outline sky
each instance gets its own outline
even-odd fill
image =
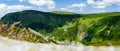
[[[14,12],[25,10],[35,10],[47,12],[56,11],[63,11],[74,12],[82,14],[95,13],[111,12],[120,12],[120,0],[0,0],[0,17],[4,16],[4,15],[9,13]]]

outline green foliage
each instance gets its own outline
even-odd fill
[[[119,25],[120,27],[120,16],[112,16],[108,17],[95,17],[97,18],[94,17],[90,19],[89,18],[85,18],[84,20],[80,20],[80,23],[85,26],[80,27],[84,29],[84,32],[85,30],[88,34],[88,36],[83,40],[81,41],[85,44],[91,44],[91,43],[95,45],[96,44],[99,42],[100,43],[108,41],[107,42],[113,41],[111,42],[115,41],[119,41],[120,34],[120,30]],[[84,22],[85,21],[85,24]]]
[[[70,23],[66,25],[62,26],[64,27],[54,29],[53,33],[52,31],[52,36],[54,36],[56,40],[62,41],[73,42],[71,41],[76,41],[77,39],[77,29],[76,22],[72,23]]]

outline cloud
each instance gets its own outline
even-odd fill
[[[78,3],[80,4],[76,4],[68,5],[68,6],[64,8],[60,8],[60,10],[65,11],[69,11],[74,12],[83,11],[85,6],[87,6],[87,5],[83,3]]]
[[[101,8],[99,9],[105,8],[109,6],[112,6],[113,4],[118,5],[120,4],[120,0],[96,0],[98,1],[92,0],[87,0],[87,4],[93,5],[91,6],[95,8]]]
[[[61,11],[65,11],[74,12],[79,11],[74,9],[68,8],[60,8]]]
[[[56,5],[54,1],[52,0],[18,0],[21,2],[25,1],[26,2],[27,2],[33,5],[40,6],[46,6],[50,9],[54,9]]]
[[[83,7],[88,6],[86,4],[82,3],[78,4],[74,4],[67,6],[72,8],[75,7]]]
[[[18,0],[21,2],[26,1],[24,0]]]
[[[0,4],[0,18],[6,14],[12,12],[14,12],[24,10],[31,9],[33,7],[21,5],[11,5],[11,6],[4,4]]]

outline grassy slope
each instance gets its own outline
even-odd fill
[[[110,43],[114,45],[120,45],[119,43],[120,41],[120,37],[119,39],[120,35],[120,26],[119,28],[120,24],[120,13],[105,13],[101,14],[95,14],[83,15],[85,16],[78,19],[74,20],[76,21],[72,23],[68,23],[62,27],[57,28],[50,34],[54,34],[52,35],[56,37],[54,38],[60,41],[73,42],[71,41],[80,42],[80,40],[83,44],[88,45],[110,45]],[[88,34],[88,36],[81,40],[79,39],[81,38],[80,35],[84,33],[84,32]],[[67,31],[63,31],[65,30],[65,27]]]
[[[119,44],[120,46],[119,41],[120,43],[119,39],[120,40],[119,36],[120,38],[120,27],[119,29],[120,23],[120,13],[108,13],[110,14],[105,14],[91,15],[88,16],[88,14],[86,18],[80,18],[79,22],[79,26],[80,24],[78,31],[79,29],[80,34],[82,32],[87,32],[88,34],[88,36],[84,39],[82,41],[84,44],[89,45],[89,44],[92,45],[110,45],[107,43],[110,43],[114,45],[118,45]]]

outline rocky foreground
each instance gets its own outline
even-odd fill
[[[0,36],[0,51],[119,51],[120,49],[120,47],[105,46],[103,46],[95,47],[97,46],[91,46],[77,45],[63,45],[49,44],[33,43],[24,42],[22,41],[18,41],[10,39],[3,37]]]
[[[18,40],[30,42],[35,43],[58,43],[56,42],[52,39],[48,38],[45,36],[37,32],[30,28],[26,29],[28,28],[20,28],[20,22],[16,22],[11,25],[5,24],[4,25],[1,21],[0,24],[0,35],[4,37],[9,37],[7,38]],[[16,25],[19,25],[17,28]]]

